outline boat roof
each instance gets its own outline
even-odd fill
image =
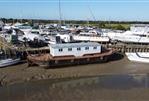
[[[70,48],[77,47],[81,47],[94,46],[92,47],[96,46],[100,46],[100,44],[95,42],[82,42],[80,43],[71,43],[57,44],[51,44],[50,47],[55,48],[69,48],[72,47]]]
[[[149,27],[149,24],[132,24],[131,27]]]

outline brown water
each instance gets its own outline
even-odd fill
[[[41,80],[23,83],[15,84],[8,86],[0,87],[0,101],[148,101],[149,99],[149,77],[148,72],[149,74],[149,68],[148,64],[131,62],[126,58],[122,58],[124,59],[110,61],[107,63],[98,64],[94,64],[79,66],[64,67],[62,68],[52,69],[44,70],[46,69],[36,67],[26,68],[27,64],[22,64],[15,66],[0,69],[0,75],[5,74],[6,72],[7,75],[4,80],[8,80],[12,81],[19,80],[23,78],[30,77],[38,75],[44,75],[47,80]]]
[[[0,97],[1,101],[49,101],[47,100],[54,101],[67,101],[65,100],[72,101],[83,101],[97,101],[120,101],[118,100],[125,101],[130,100],[130,101],[134,100],[135,101],[147,101],[149,98],[148,94],[149,92],[149,75],[105,75],[101,76],[95,77],[90,77],[74,79],[67,79],[47,80],[39,81],[27,83],[13,85],[6,87],[4,87],[0,88]]]

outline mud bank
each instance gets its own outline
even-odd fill
[[[76,66],[64,67],[52,69],[46,69],[39,67],[29,67],[28,68],[27,63],[21,64],[14,66],[7,67],[3,68],[0,68],[0,85],[2,86],[9,85],[22,82],[27,82],[37,80],[48,79],[65,78],[70,78],[85,77],[102,75],[119,74],[145,74],[149,73],[149,71],[148,64],[138,63],[130,62],[126,57],[120,60],[114,61],[107,62],[109,63],[95,64],[86,65]]]
[[[123,74],[119,75],[107,75],[88,77],[83,77],[75,79],[62,79],[42,80],[36,81],[23,83],[11,85],[10,86],[0,87],[0,99],[3,101],[148,101],[149,97],[148,95],[149,91],[149,75],[132,74],[126,75],[128,74],[122,75]]]

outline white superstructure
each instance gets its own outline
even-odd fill
[[[133,24],[135,25],[131,25],[130,30],[132,32],[138,34],[149,34],[149,24]]]
[[[119,33],[121,32],[108,32],[107,35],[111,40],[124,42],[131,43],[149,43],[149,25],[144,25],[140,24],[142,25],[138,24],[140,25],[132,25],[130,29],[132,30],[128,31]]]
[[[72,39],[71,35],[67,34],[58,34],[55,36],[59,36],[62,41],[67,43],[72,41]]]
[[[105,36],[102,36],[102,33],[96,30],[91,30],[88,32],[80,32],[80,34],[78,35],[73,35],[73,39],[77,41],[85,41],[98,42],[109,42],[110,41],[109,37]]]
[[[53,56],[75,56],[77,57],[82,56],[86,54],[88,54],[101,53],[101,45],[97,43],[91,42],[86,42],[88,43],[81,42],[83,43],[73,43],[61,44],[57,44],[49,45],[50,49],[50,54]]]
[[[109,32],[108,35],[111,40],[119,41],[123,42],[132,43],[149,43],[149,36],[144,34],[137,34],[130,31],[125,31],[127,32],[121,33]]]

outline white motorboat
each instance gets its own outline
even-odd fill
[[[132,61],[136,62],[149,63],[149,52],[127,52],[125,53],[129,60]]]
[[[0,67],[4,67],[9,66],[16,64],[20,62],[20,58],[13,59],[11,58],[7,58],[9,59],[0,60]]]
[[[148,31],[149,27],[146,25],[144,26],[142,26],[138,28],[139,27],[131,27],[131,30],[130,31],[122,32],[110,32],[106,33],[109,38],[114,41],[118,41],[128,43],[140,43],[145,44],[149,43],[149,29]]]
[[[149,35],[141,34],[134,33],[130,31],[127,31],[123,33],[118,33],[112,32],[114,33],[111,32],[107,34],[111,40],[116,41],[118,41],[126,43],[141,43],[145,44],[149,43]]]
[[[73,35],[73,39],[77,41],[85,41],[98,42],[109,42],[110,41],[109,37],[105,36],[102,35],[102,33],[96,30],[91,30],[88,32],[80,32],[80,34],[78,35]]]

